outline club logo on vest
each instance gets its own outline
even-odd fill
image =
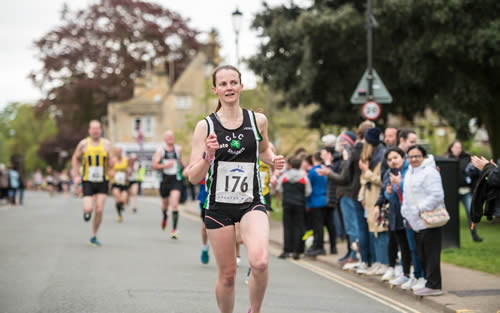
[[[238,149],[238,151],[241,147],[241,143],[240,140],[234,139],[233,139],[230,144],[230,147],[233,148]]]

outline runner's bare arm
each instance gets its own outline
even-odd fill
[[[206,158],[210,159],[215,157],[215,150],[219,147],[214,133],[207,137],[208,126],[205,120],[200,120],[196,126],[192,140],[192,148],[189,165],[188,165],[186,173],[190,182],[193,184],[198,184],[206,175],[211,164],[207,159],[203,159],[203,153],[206,152],[210,155]],[[206,149],[208,145],[211,149]]]
[[[162,149],[160,148],[158,148],[155,153],[153,159],[153,169],[156,170],[160,170],[164,168],[163,166],[164,165],[160,163],[161,159],[161,155]]]
[[[182,147],[180,146],[178,147],[179,157],[178,155],[179,162],[181,166],[182,167],[183,167],[184,169],[185,165],[182,158]],[[171,164],[173,165],[176,163]]]
[[[259,145],[260,159],[265,163],[271,166],[275,169],[280,170],[284,167],[284,157],[280,155],[275,155],[272,151],[269,142],[267,130],[268,128],[268,123],[267,119],[265,115],[261,113],[255,113],[256,120],[258,129],[262,137],[262,140]]]
[[[110,141],[106,139],[103,139],[103,144],[104,148],[108,155],[108,174],[111,178],[114,175],[113,168],[115,162],[115,158],[112,152],[112,145]]]
[[[72,157],[72,174],[73,178],[75,181],[79,179],[79,177],[80,159],[84,152],[86,140],[88,139],[84,139],[79,142],[79,143],[76,148]]]

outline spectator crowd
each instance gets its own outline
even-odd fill
[[[442,294],[442,282],[440,264],[442,229],[450,215],[442,216],[446,211],[443,187],[440,171],[433,156],[429,154],[423,146],[417,144],[417,135],[414,130],[389,127],[382,132],[372,121],[363,121],[354,132],[344,131],[338,136],[330,136],[329,140],[318,152],[310,153],[301,148],[287,158],[287,166],[283,171],[274,173],[283,209],[284,247],[280,257],[299,259],[303,254],[307,257],[337,253],[337,239],[346,239],[347,253],[338,259],[344,269],[367,275],[380,275],[382,280],[406,290],[412,290],[416,295],[429,296]],[[464,152],[460,140],[450,144],[446,157],[458,160],[459,169],[458,196],[466,211],[470,226],[472,226],[471,214],[472,193],[484,167],[488,161],[484,159],[474,163],[474,157]],[[475,242],[483,241],[476,229],[471,227],[471,236]],[[328,234],[328,242],[325,241],[324,229]]]

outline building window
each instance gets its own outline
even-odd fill
[[[141,117],[135,117],[132,119],[133,123],[133,127],[132,132],[134,138],[137,138],[139,129],[141,132],[143,137],[152,137],[154,132],[154,129],[153,120],[152,116],[145,116]]]
[[[132,119],[132,133],[134,138],[136,138],[138,135],[138,131],[141,130],[142,132],[142,121],[141,117],[135,117],[133,118]]]
[[[176,108],[179,109],[190,109],[191,105],[191,97],[187,96],[176,96]]]
[[[152,137],[153,135],[153,120],[152,116],[148,116],[144,117],[144,136],[147,137]]]

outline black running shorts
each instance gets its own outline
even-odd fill
[[[139,181],[130,181],[128,186],[129,188],[133,186],[135,184],[139,184]]]
[[[166,198],[169,197],[170,193],[172,190],[176,190],[181,191],[182,189],[182,181],[172,180],[171,181],[163,182],[161,182],[160,187],[160,194],[162,198]]]
[[[231,209],[227,208],[219,209],[210,209],[205,211],[205,224],[207,229],[216,229],[232,225],[236,223],[240,222],[241,218],[247,213],[253,211],[261,211],[267,215],[266,207],[262,204],[255,204],[246,209],[241,210],[237,209]]]
[[[112,189],[115,189],[116,188],[120,190],[120,192],[127,191],[128,191],[129,186],[127,185],[112,184]]]
[[[205,221],[206,210],[201,203],[200,204],[200,216],[202,220],[203,224]]]
[[[264,194],[264,198],[266,202],[266,207],[267,211],[273,211],[272,207],[271,206],[271,194],[269,193],[265,195]]]
[[[83,196],[92,196],[98,194],[107,194],[108,192],[108,182],[97,182],[99,183],[83,181],[82,186]]]

